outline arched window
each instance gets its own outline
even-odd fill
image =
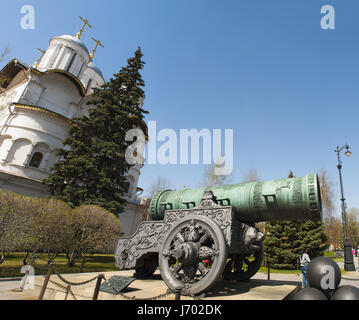
[[[12,164],[19,165],[23,165],[26,159],[28,153],[31,146],[31,142],[29,140],[23,139],[17,139],[13,144],[7,158],[7,161]]]
[[[124,193],[129,193],[130,185],[130,183],[129,182],[125,182],[124,185]]]
[[[35,152],[32,157],[30,161],[29,166],[32,167],[39,168],[42,160],[43,158],[43,154],[40,152]]]
[[[49,146],[45,143],[41,142],[35,145],[32,151],[32,152],[28,165],[30,167],[36,168],[45,169],[48,161],[50,150]]]

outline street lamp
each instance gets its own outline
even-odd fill
[[[355,271],[355,267],[353,259],[352,250],[352,246],[349,239],[348,234],[347,226],[346,207],[343,189],[342,177],[341,170],[342,166],[342,162],[340,158],[340,153],[343,149],[347,149],[344,153],[348,158],[351,154],[351,151],[349,151],[349,146],[346,144],[340,148],[337,146],[336,150],[334,150],[337,154],[338,159],[338,163],[337,167],[339,172],[340,185],[341,191],[341,196],[342,206],[341,204],[342,212],[343,233],[344,247],[344,271]]]

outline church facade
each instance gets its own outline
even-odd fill
[[[0,187],[20,194],[35,197],[45,197],[50,195],[47,186],[41,182],[48,177],[50,168],[58,161],[57,150],[63,147],[63,142],[71,126],[75,123],[73,119],[86,114],[91,107],[86,104],[92,97],[93,89],[102,85],[105,81],[100,70],[93,62],[93,56],[99,41],[91,55],[81,39],[82,28],[80,33],[75,36],[65,35],[53,37],[47,50],[42,52],[41,58],[32,66],[27,65],[14,58],[0,71],[7,81],[0,90]],[[145,214],[146,200],[137,197],[138,190],[137,186],[141,168],[137,163],[127,173],[127,188],[125,198],[129,202],[120,218],[125,236],[133,233]]]

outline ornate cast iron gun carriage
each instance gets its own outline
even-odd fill
[[[159,265],[162,278],[171,290],[181,289],[182,295],[197,295],[206,291],[221,278],[240,281],[250,279],[258,270],[262,264],[264,235],[255,228],[255,222],[282,220],[321,220],[321,204],[319,180],[317,174],[309,174],[301,178],[294,178],[261,182],[252,182],[242,184],[175,191],[165,190],[156,194],[150,205],[151,221],[142,222],[134,235],[128,238],[119,238],[115,254],[116,264],[121,269],[136,269],[136,277],[150,277]]]

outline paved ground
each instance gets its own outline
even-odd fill
[[[250,281],[240,283],[224,281],[218,282],[208,294],[205,299],[228,300],[243,300],[282,299],[295,289],[296,287],[301,285],[302,278],[300,273],[296,274],[282,274],[270,273],[270,281],[267,280],[268,275],[265,273],[257,273]],[[166,293],[167,289],[157,270],[155,276],[149,280],[137,280],[132,283],[126,293],[127,296],[145,299],[150,298],[157,295]],[[37,276],[35,282],[35,290],[26,290],[23,292],[14,292],[13,289],[19,288],[20,281],[0,281],[0,300],[30,300],[37,299],[44,277]],[[50,300],[55,299],[63,300],[66,294],[64,289],[58,286],[58,284],[65,286],[57,277],[52,275],[45,298]],[[78,300],[83,299],[87,300],[92,298],[95,282],[92,282],[85,286],[71,288]],[[358,260],[355,259],[356,272],[347,272],[342,277],[341,285],[352,285],[359,288],[359,269]],[[85,273],[81,274],[64,275],[64,277],[73,282],[80,282],[94,277],[97,273]],[[118,271],[105,273],[107,280],[113,275],[121,275],[127,277],[132,277],[134,271]],[[120,297],[100,291],[99,300],[107,300],[120,299]],[[342,269],[345,265],[339,262],[338,264]],[[167,299],[174,299],[173,295],[164,298]],[[67,299],[73,299],[70,294]]]
[[[219,281],[215,285],[202,299],[207,300],[282,300],[297,288],[300,283],[297,278],[289,281],[278,279],[267,280],[265,275],[258,274],[252,280],[245,282],[239,282]],[[134,297],[140,299],[147,299],[167,293],[167,287],[162,280],[158,269],[152,279],[146,280],[136,280],[132,282],[125,294],[129,297]],[[35,290],[26,290],[23,292],[14,292],[10,290],[19,288],[19,281],[14,281],[0,282],[0,300],[32,300],[38,298],[44,277],[38,275],[35,280]],[[57,276],[53,275],[50,280],[44,299],[49,300],[64,300],[66,294],[62,283]],[[81,287],[73,286],[72,290],[77,300],[90,300],[93,296],[95,281]],[[91,278],[97,274],[90,273],[84,274],[62,275],[68,280],[74,282],[80,282]],[[98,300],[121,300],[123,297],[114,295],[100,291]],[[134,271],[118,271],[116,272],[106,272],[104,276],[108,279],[113,275],[120,275],[128,277],[132,277]],[[175,296],[173,294],[162,298],[168,300],[174,300]],[[194,300],[190,297],[182,297],[181,300]],[[73,300],[73,295],[69,294],[66,300]]]

